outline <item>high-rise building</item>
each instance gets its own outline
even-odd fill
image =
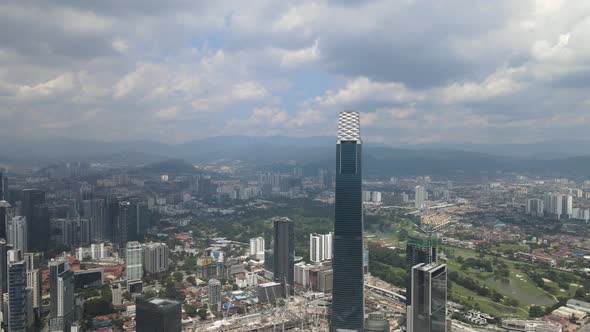
[[[540,199],[538,199],[532,198],[534,199],[529,199],[527,200],[526,213],[533,216],[542,217],[544,212],[544,201]]]
[[[317,234],[313,233],[315,234],[310,234],[310,261],[317,263],[332,259],[332,251],[333,233],[323,234]]]
[[[58,278],[62,275],[67,271],[69,271],[69,265],[67,261],[63,258],[57,258],[59,259],[49,261],[49,268],[50,290],[50,317],[57,317],[58,309],[58,300],[57,302],[58,294]]]
[[[8,235],[7,242],[12,245],[13,249],[18,250],[22,253],[28,252],[27,225],[27,219],[22,216],[13,216],[8,218],[6,225],[7,235]]]
[[[8,312],[4,314],[5,319],[5,323],[8,327],[8,331],[21,332],[25,332],[27,329],[27,320],[26,281],[26,266],[24,261],[21,256],[20,252],[16,251],[9,255],[12,259],[8,264]]]
[[[169,267],[169,250],[168,246],[164,243],[149,243],[144,246],[144,271],[151,274],[155,274],[162,273],[168,271]]]
[[[331,332],[340,331],[362,331],[364,323],[364,284],[363,261],[363,223],[362,190],[362,145],[360,133],[360,115],[356,112],[341,112],[339,116],[336,156],[335,221],[334,225],[333,270],[333,295],[330,328]]]
[[[27,270],[26,275],[27,287],[32,289],[32,304],[33,308],[37,310],[37,315],[39,315],[41,310],[42,290],[42,283],[41,274],[39,269],[33,269],[31,270]]]
[[[125,261],[126,259],[126,274],[128,280],[140,280],[143,276],[143,250],[142,245],[136,241],[132,241],[127,243]]]
[[[117,223],[115,233],[116,242],[119,248],[119,253],[121,257],[125,257],[125,250],[128,239],[128,225],[130,217],[131,209],[131,203],[127,201],[123,201],[119,203],[119,208],[117,218]]]
[[[437,261],[437,245],[438,243],[436,238],[428,236],[423,236],[413,235],[407,237],[406,252],[406,264],[409,276],[411,273],[412,267],[418,264],[429,264]],[[412,293],[412,284],[410,280],[406,288],[406,304],[411,306],[412,297],[408,295]]]
[[[294,260],[295,256],[294,247],[294,224],[289,218],[283,217],[273,218],[274,230],[273,253],[273,273],[275,282],[281,283],[283,287],[283,292],[285,297],[289,294],[293,295],[294,289]]]
[[[55,307],[55,315],[50,315],[50,331],[60,331],[69,332],[74,319],[74,302],[74,273],[68,269],[57,275],[56,281],[52,280],[50,281],[52,285],[56,285],[56,290],[51,292],[52,294],[56,294],[56,297],[51,299],[52,308]]]
[[[250,241],[249,255],[250,257],[259,261],[264,261],[265,245],[265,241],[263,237],[259,237],[255,238],[251,238]]]
[[[563,194],[557,194],[549,193],[545,195],[544,207],[546,213],[556,217],[557,220],[561,219],[563,212]]]
[[[562,216],[565,218],[571,219],[572,218],[573,210],[573,199],[572,195],[563,195],[562,198]]]
[[[8,210],[9,210],[11,206],[8,202],[4,200],[0,200],[0,238],[6,239],[7,235],[6,227],[6,223],[8,215]]]
[[[45,192],[37,189],[25,189],[23,192],[23,200],[22,211],[27,221],[27,232],[28,242],[33,250],[43,250],[47,248],[49,240],[49,217],[48,208],[45,204]]]
[[[412,297],[412,305],[407,307],[407,332],[447,332],[446,314],[447,294],[447,272],[446,265],[434,263],[426,264],[422,263],[414,266],[411,274],[412,292],[408,295]]]
[[[212,312],[216,312],[221,311],[222,300],[221,291],[221,284],[219,280],[215,279],[211,279],[208,284],[208,295],[209,307]]]
[[[8,188],[8,179],[5,175],[5,170],[2,168],[0,168],[0,201],[3,200],[7,200]]]
[[[82,201],[82,216],[89,220],[90,226],[90,242],[101,242],[106,240],[105,231],[106,220],[107,220],[105,199],[93,199],[91,200],[86,200]]]
[[[0,238],[0,292],[3,294],[0,294],[0,311],[4,311],[4,298],[2,295],[7,292],[8,275],[7,270],[8,272],[7,248],[7,245],[5,239]]]
[[[121,284],[117,283],[113,283],[112,285],[111,283],[112,300],[112,304],[115,305],[121,305],[123,302],[123,295],[122,297],[123,292],[123,288]]]
[[[136,307],[136,327],[137,331],[148,332],[158,332],[162,331],[177,332],[181,332],[181,304],[178,302],[160,298],[156,298],[146,299],[141,296],[137,298]]]
[[[420,209],[421,209],[425,207],[425,202],[427,198],[426,195],[426,191],[424,187],[422,186],[416,186],[415,189],[415,208]]]

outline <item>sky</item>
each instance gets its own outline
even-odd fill
[[[590,0],[426,0],[328,0],[324,1],[228,0],[112,0],[90,1],[68,0],[5,0],[0,2],[0,136],[42,139],[61,137],[107,141],[144,140],[178,143],[213,136],[242,135],[335,136],[338,111],[351,110],[361,111],[362,133],[364,140],[394,145],[440,143],[524,143],[551,140],[590,139]]]

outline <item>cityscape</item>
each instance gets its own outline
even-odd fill
[[[590,100],[588,96],[590,6],[582,0],[467,1],[313,0],[274,2],[269,0],[201,2],[197,1],[5,1],[0,6],[0,332],[280,332],[590,332]]]

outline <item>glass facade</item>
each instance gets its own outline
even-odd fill
[[[361,153],[362,147],[359,132],[358,112],[342,112],[339,118],[339,134],[336,152],[336,182],[333,269],[333,296],[331,318],[331,331],[362,331],[364,320],[364,285],[363,262],[363,230]]]
[[[434,263],[432,264],[420,264],[413,267],[411,276],[412,288],[412,305],[409,307],[407,320],[408,332],[446,332],[447,275],[446,264],[438,265]]]
[[[276,218],[273,220],[274,226],[273,259],[273,274],[275,282],[282,284],[283,294],[286,298],[286,290],[292,295],[294,292],[294,262],[295,258],[294,239],[294,233],[293,222],[287,218]]]
[[[437,261],[437,239],[432,237],[420,236],[409,236],[407,240],[406,253],[407,267],[408,275],[411,275],[412,269],[415,265],[423,263],[428,264]],[[412,305],[412,297],[409,295],[412,293],[411,286],[411,281],[408,281],[406,288],[406,305]]]
[[[9,331],[20,332],[20,331],[25,332],[26,330],[26,281],[26,268],[24,261],[12,262],[8,264],[8,314],[6,315],[8,323],[7,325]]]

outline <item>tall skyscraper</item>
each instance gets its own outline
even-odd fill
[[[8,272],[7,274],[8,269],[7,250],[7,245],[5,239],[0,238],[0,291],[2,294],[0,294],[0,311],[4,311],[4,298],[2,295],[7,292],[8,276]]]
[[[313,233],[315,234],[310,234],[310,261],[317,263],[332,259],[332,251],[333,233],[323,234],[317,234]]]
[[[58,309],[58,278],[62,275],[67,271],[69,271],[69,265],[67,261],[63,258],[57,258],[59,259],[49,261],[50,294],[50,318],[57,317]]]
[[[8,202],[4,200],[0,200],[0,238],[6,239],[7,236],[6,231],[6,223],[8,215],[8,210],[11,206]]]
[[[215,279],[211,279],[208,284],[208,295],[209,307],[212,312],[216,312],[221,311],[222,300],[221,293],[221,284],[219,280]]]
[[[70,332],[71,326],[74,320],[74,287],[75,289],[74,280],[74,273],[68,269],[57,275],[57,279],[55,281],[51,280],[51,285],[56,284],[56,290],[51,292],[56,294],[56,298],[51,298],[52,309],[55,306],[55,316],[50,316],[50,331],[56,331]]]
[[[250,241],[249,254],[250,258],[256,259],[260,261],[264,261],[265,245],[265,241],[263,237],[258,237],[256,238],[251,238]]]
[[[418,264],[428,264],[437,261],[437,239],[433,237],[413,235],[414,236],[408,236],[406,247],[406,258],[408,275],[411,275],[412,267]],[[410,295],[412,291],[412,284],[410,280],[406,288],[406,304],[411,306],[412,297]]]
[[[6,176],[5,175],[5,170],[2,168],[0,168],[0,201],[5,200],[7,200],[8,186],[8,180]]]
[[[18,250],[22,253],[28,252],[27,233],[27,219],[22,216],[12,216],[8,218],[6,223],[7,235],[7,242],[12,245],[14,250]]]
[[[181,303],[161,298],[156,298],[146,299],[141,296],[137,298],[136,305],[136,327],[137,331],[148,332],[158,332],[162,331],[177,332],[181,332]]]
[[[363,221],[362,198],[362,145],[360,133],[360,115],[356,112],[341,112],[339,116],[336,156],[335,222],[334,227],[333,278],[333,295],[330,331],[362,331],[364,323],[364,284],[363,261]]]
[[[106,211],[106,207],[105,200],[101,199],[94,199],[90,200],[86,200],[82,201],[82,215],[84,218],[89,220],[90,226],[90,242],[101,242],[106,240],[105,231],[105,226],[107,218]]]
[[[23,192],[23,202],[22,209],[27,221],[27,232],[28,242],[34,250],[43,250],[47,248],[49,240],[49,217],[47,209],[45,205],[45,192],[37,189],[25,189]]]
[[[149,243],[144,246],[144,253],[143,258],[144,263],[143,265],[144,271],[151,274],[155,274],[162,273],[168,271],[169,265],[169,254],[170,252],[168,246],[164,243]]]
[[[563,195],[562,198],[562,216],[565,218],[571,219],[572,218],[573,210],[573,196],[571,195]]]
[[[132,241],[127,243],[125,260],[126,262],[126,274],[128,280],[140,280],[143,276],[143,250],[142,245],[136,241]]]
[[[115,232],[116,243],[118,244],[120,256],[125,258],[125,250],[128,239],[128,226],[131,210],[131,205],[129,201],[123,201],[119,203],[119,207],[117,219],[117,226]]]
[[[426,191],[424,187],[422,186],[416,186],[415,189],[415,208],[420,209],[421,209],[425,207],[426,195]]]
[[[8,331],[21,332],[25,332],[27,328],[27,320],[26,313],[27,309],[26,298],[26,268],[25,263],[21,256],[20,252],[16,251],[8,255],[15,258],[8,263],[8,312],[4,314],[5,319],[5,323],[8,327]]]
[[[413,267],[411,276],[412,290],[410,295],[412,299],[412,305],[407,307],[407,332],[447,332],[446,315],[447,293],[447,272],[446,265],[434,263],[426,264],[421,263]]]
[[[294,290],[294,260],[295,256],[294,247],[294,223],[288,218],[284,217],[281,217],[273,219],[274,229],[273,254],[273,272],[275,282],[281,283],[283,287],[284,295],[293,294]]]

